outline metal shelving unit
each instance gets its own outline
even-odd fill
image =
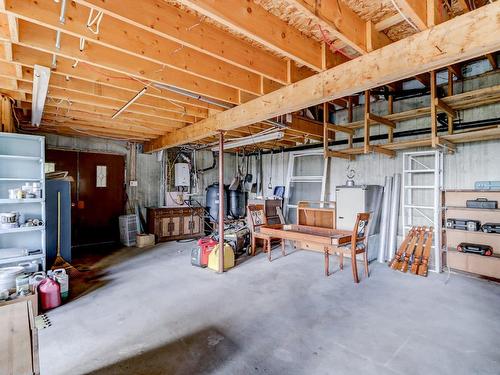
[[[44,137],[11,133],[0,133],[0,212],[18,212],[28,218],[36,218],[46,222],[45,209],[45,194],[44,151],[45,147]],[[46,269],[46,238],[45,225],[40,226],[9,228],[0,229],[0,266],[13,265],[27,261],[38,260],[44,270]],[[25,182],[40,182],[42,198],[9,199],[8,190],[21,187]],[[26,249],[31,251],[41,250],[40,254],[15,257],[9,256],[2,256],[2,250],[8,248]]]
[[[409,152],[403,154],[403,168],[402,213],[404,235],[405,237],[411,227],[421,225],[432,226],[434,229],[434,234],[433,255],[431,260],[434,266],[434,271],[441,272],[442,265],[441,246],[442,217],[441,200],[441,192],[443,184],[443,155],[441,151],[437,150],[435,151]]]

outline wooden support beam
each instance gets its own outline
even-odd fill
[[[432,146],[433,148],[437,147],[437,136],[438,138],[437,131],[438,126],[437,117],[437,108],[436,104],[437,94],[437,88],[436,71],[434,70],[430,72],[431,94],[430,92],[431,97],[431,101],[430,105],[431,109],[431,134]]]
[[[454,76],[452,71],[448,69],[448,90],[447,95],[448,97],[453,96],[454,92],[454,85],[453,78]],[[453,122],[454,116],[447,115],[448,125],[448,134],[453,134],[454,129],[453,128]]]
[[[499,69],[498,68],[498,66],[495,53],[489,53],[491,54],[486,54],[486,58],[487,58],[493,70]]]
[[[366,52],[370,52],[383,47],[393,42],[383,33],[378,31],[372,21],[367,21],[365,26],[366,38]]]
[[[370,120],[369,116],[370,112],[370,102],[371,98],[370,94],[370,90],[366,90],[365,93],[364,97],[365,101],[364,110],[364,153],[367,154],[370,152]]]
[[[471,11],[470,4],[469,6],[468,0],[457,0],[457,1],[463,11],[464,10],[466,12]]]
[[[243,0],[179,0],[178,2],[238,33],[274,51],[316,71],[321,71],[321,44],[306,36],[296,29],[272,14],[259,5],[249,1]]]
[[[331,124],[333,123],[328,123],[327,126],[327,130],[335,132],[340,132],[345,133],[349,135],[354,135],[355,131],[354,129],[339,125]]]
[[[388,98],[388,113],[389,115],[393,114],[394,106],[393,107],[394,102],[394,98],[393,95],[389,95]],[[394,128],[390,127],[388,129],[388,143],[392,143],[393,141]]]
[[[459,79],[463,79],[462,68],[462,64],[458,64],[458,63],[456,64],[452,64],[448,66],[448,70],[451,70],[455,76]]]
[[[290,0],[294,6],[312,19],[318,18],[317,24],[323,22],[327,32],[335,38],[339,40],[359,53],[364,54],[378,48],[391,42],[387,37],[376,29],[372,23],[368,24],[346,4],[340,1],[334,0],[310,1],[312,0]]]
[[[435,98],[434,101],[434,105],[446,113],[447,113],[448,116],[452,118],[456,117],[456,111],[447,104],[440,99],[439,98]]]
[[[147,152],[192,142],[214,134],[219,129],[230,130],[280,115],[293,112],[304,108],[396,81],[401,80],[455,63],[469,60],[500,49],[500,40],[497,36],[497,32],[500,27],[500,1],[490,4],[405,39],[389,45],[321,73],[220,113],[207,119],[174,132],[167,137],[161,137],[146,145]]]
[[[396,127],[396,123],[381,116],[376,115],[370,112],[370,113],[367,114],[370,124],[374,124],[378,123],[386,126],[390,128],[395,129]]]
[[[153,62],[142,59],[134,56],[130,56],[123,52],[104,47],[98,44],[87,41],[85,50],[80,51],[80,39],[71,35],[61,33],[61,48],[57,49],[54,43],[56,31],[22,20],[19,20],[19,44],[28,47],[70,59],[76,59],[81,62],[85,62],[97,68],[107,69],[143,80],[169,85],[184,89],[190,92],[235,104],[239,104],[239,95],[237,89],[196,76]]]
[[[449,140],[445,139],[442,137],[437,137],[436,140],[436,145],[447,149],[449,153],[453,153],[456,152],[456,145],[452,142]]]
[[[346,159],[351,161],[355,160],[355,156],[346,153],[333,150],[327,150],[325,156],[325,158],[333,157],[338,158]]]
[[[91,0],[77,0],[76,2],[103,12],[107,19],[113,17],[152,33],[161,38],[165,38],[239,67],[285,84],[287,83],[287,76],[286,61],[207,22],[194,14],[183,11],[163,0],[127,0],[113,1]],[[103,25],[107,24],[105,19]]]
[[[327,117],[328,109],[328,105],[325,101],[325,103],[323,103],[323,155],[326,160],[329,156],[329,140],[328,121],[328,115]]]
[[[398,7],[405,16],[411,20],[420,31],[427,29],[427,4],[425,0],[395,0]]]
[[[135,26],[111,17],[107,17],[100,27],[98,36],[88,32],[86,25],[90,9],[82,5],[76,4],[66,9],[67,22],[63,24],[59,22],[60,4],[52,1],[41,2],[36,0],[4,0],[6,9],[9,13],[8,17],[19,17],[32,23],[64,32],[79,38],[84,38],[100,45],[160,64],[167,66],[176,70],[188,73],[255,94],[261,94],[261,79],[259,75],[215,58],[167,39],[158,36]]]
[[[370,145],[369,148],[369,152],[373,152],[382,154],[391,157],[389,158],[393,158],[396,156],[396,152],[393,150],[388,149],[384,147],[375,145]]]

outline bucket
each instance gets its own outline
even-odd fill
[[[60,285],[61,293],[61,297],[63,301],[67,299],[69,294],[69,277],[65,269],[61,268],[62,269],[57,269],[53,271],[53,276],[54,274],[55,279]]]
[[[8,289],[11,290],[15,290],[16,288],[16,277],[23,273],[24,271],[24,267],[20,267],[16,266],[18,267],[9,267],[1,268],[0,271],[0,290]]]

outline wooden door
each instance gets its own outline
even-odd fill
[[[118,217],[124,213],[125,201],[124,171],[125,159],[123,155],[104,154],[75,151],[47,150],[46,155],[46,163],[54,163],[56,171],[67,171],[74,181],[71,188],[72,196],[72,247],[115,242],[119,242],[119,234]]]

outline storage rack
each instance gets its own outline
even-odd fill
[[[403,153],[403,160],[402,212],[404,237],[407,235],[411,227],[423,225],[432,226],[434,231],[433,256],[431,260],[434,266],[433,270],[440,273],[442,268],[441,261],[441,233],[442,229],[441,220],[441,191],[443,184],[443,155],[441,151],[437,150],[435,151],[426,151]]]
[[[46,238],[45,225],[46,221],[45,210],[45,181],[44,164],[45,160],[44,149],[44,137],[38,136],[0,132],[0,212],[18,212],[28,218],[37,218],[42,220],[43,226],[22,227],[6,229],[0,228],[0,267],[18,264],[26,261],[39,260],[44,271],[46,267]],[[9,199],[8,189],[20,188],[25,182],[39,182],[41,189],[41,198]],[[6,248],[19,248],[31,250],[41,250],[41,254],[11,257],[2,257],[2,250]]]
[[[500,234],[492,233],[487,233],[480,231],[471,231],[449,228],[445,228],[445,237],[447,248],[446,258],[449,268],[489,277],[500,278]],[[483,224],[487,222],[500,223],[500,209],[466,208],[466,201],[481,198],[485,198],[500,202],[500,191],[462,190],[447,190],[444,192],[445,208],[445,219],[450,218],[472,220],[478,220]],[[458,252],[457,247],[460,242],[465,242],[492,246],[494,254],[491,256],[484,256],[476,254]]]

